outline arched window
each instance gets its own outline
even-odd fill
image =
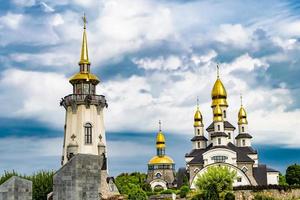
[[[201,146],[199,141],[198,144],[198,148],[202,147]]]
[[[218,125],[218,131],[220,131],[220,125]]]
[[[232,133],[228,132],[228,138],[231,139],[231,134]]]
[[[200,135],[200,130],[198,128],[197,131],[198,135]]]
[[[221,138],[218,138],[218,143],[220,146],[221,142]]]
[[[161,173],[157,173],[155,176],[157,177],[155,178],[161,178],[162,176],[162,174]]]
[[[242,132],[244,132],[244,127],[242,125]]]
[[[85,132],[85,144],[92,144],[92,125],[90,123],[86,123],[84,126]]]
[[[224,110],[223,113],[223,117],[226,118],[226,110]]]
[[[245,139],[242,140],[242,145],[245,146]]]

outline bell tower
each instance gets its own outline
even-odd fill
[[[64,165],[77,153],[84,154],[101,155],[106,152],[105,150],[106,142],[103,111],[104,107],[107,107],[105,96],[96,94],[96,87],[100,81],[97,76],[90,72],[90,64],[88,53],[88,47],[86,29],[87,20],[84,14],[83,21],[84,25],[80,58],[79,65],[79,72],[72,76],[69,81],[73,87],[73,93],[66,96],[61,100],[60,105],[64,107],[66,111],[65,120],[64,137],[63,150],[61,164]]]

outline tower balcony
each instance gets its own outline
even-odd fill
[[[103,108],[108,106],[107,102],[104,95],[86,94],[70,94],[61,99],[60,104],[60,106],[63,106],[66,110],[70,105],[72,108],[73,112],[76,112],[78,104],[79,105],[85,105],[87,109],[88,107],[89,109],[90,105],[94,105],[96,106],[98,111],[99,111]]]

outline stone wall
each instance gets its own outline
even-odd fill
[[[30,181],[19,177],[13,176],[5,182],[0,186],[0,200],[32,200],[32,182]]]
[[[276,199],[285,200],[296,199],[300,198],[300,189],[292,189],[287,191],[274,189],[267,189],[259,192],[255,192],[250,190],[240,190],[234,191],[236,198],[236,200],[253,200],[255,195],[257,194],[261,194],[267,196],[272,197]]]
[[[81,154],[77,154],[66,164],[59,170],[55,173],[53,180],[53,200],[97,200],[101,199],[100,194],[100,181],[107,181],[105,180],[101,180],[101,168],[103,163],[103,159],[101,156],[93,155]]]

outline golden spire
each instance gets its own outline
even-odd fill
[[[84,25],[83,38],[82,42],[81,55],[79,63],[80,65],[83,64],[90,64],[90,62],[88,56],[88,47],[87,40],[86,31],[86,27],[87,21],[85,13],[84,12],[84,16],[82,17]]]
[[[161,126],[161,122],[159,119],[159,132],[157,133],[156,142],[156,148],[165,148],[165,138],[163,132],[162,134]]]
[[[213,120],[214,122],[218,122],[223,121],[223,117],[221,108],[220,107],[218,103],[214,108],[213,111],[213,117],[214,115]]]
[[[242,97],[242,95],[240,96],[241,100],[241,105],[238,115],[238,125],[247,124],[248,124],[246,111],[245,110],[243,106]]]
[[[211,94],[212,99],[212,103],[211,107],[215,107],[217,105],[221,106],[225,106],[228,107],[227,100],[227,93],[225,88],[221,80],[220,80],[219,63],[217,66],[217,79],[213,87]]]
[[[199,108],[199,100],[197,96],[197,109],[194,115],[194,127],[199,127],[203,126],[203,120],[202,115]]]

